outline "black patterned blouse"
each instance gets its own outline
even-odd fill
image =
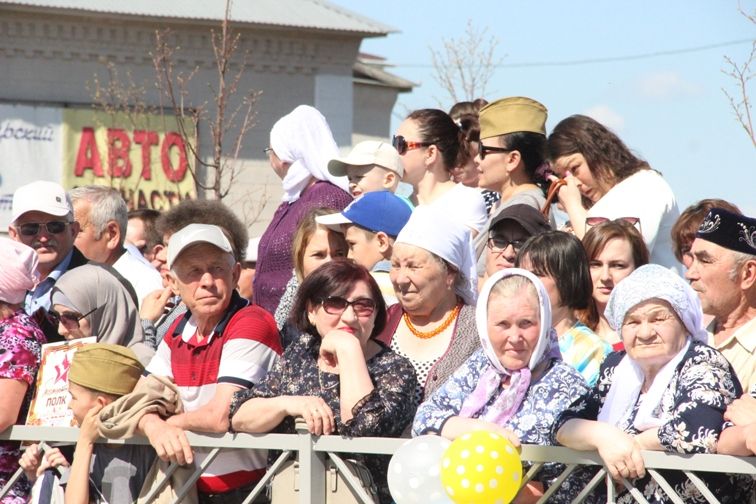
[[[693,341],[684,356],[663,396],[658,411],[665,422],[659,428],[659,439],[664,451],[682,454],[715,453],[718,438],[724,423],[723,414],[728,404],[741,395],[741,387],[730,364],[719,352],[705,344]],[[586,395],[577,400],[559,416],[552,429],[552,441],[556,444],[556,433],[565,422],[573,418],[596,420],[611,386],[615,369],[625,355],[624,351],[610,354],[602,365],[598,382]],[[722,504],[747,502],[753,487],[750,476],[695,472]],[[549,502],[560,503],[570,502],[599,470],[595,467],[584,467],[576,471]],[[682,471],[659,470],[659,472],[682,498],[684,502],[707,502]],[[659,504],[673,502],[647,472],[645,477],[633,482],[649,502]],[[639,405],[637,401],[634,409],[619,427],[632,436],[640,433],[633,425]],[[606,502],[605,485],[599,485],[585,502]],[[618,493],[616,502],[620,504],[636,502],[623,487]]]
[[[399,437],[414,417],[416,405],[412,398],[416,385],[416,378],[413,366],[407,359],[398,355],[381,343],[376,341],[382,348],[377,354],[367,361],[367,367],[375,389],[354,405],[352,419],[344,423],[340,417],[339,375],[320,371],[317,365],[320,338],[304,334],[285,349],[282,357],[267,375],[264,381],[250,389],[239,391],[234,395],[230,410],[230,417],[249,399],[260,397],[265,398],[294,395],[320,396],[333,411],[336,425],[335,433],[345,437]],[[361,460],[369,468],[378,487],[382,502],[391,502],[386,481],[387,466],[390,456],[366,456],[358,454],[343,454],[347,458]],[[272,431],[279,433],[295,433],[294,417],[287,417]]]

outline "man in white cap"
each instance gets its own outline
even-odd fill
[[[10,238],[33,248],[37,253],[39,260],[37,270],[41,281],[26,297],[24,305],[26,312],[31,315],[46,312],[50,307],[50,293],[57,279],[65,272],[86,263],[87,259],[74,247],[74,241],[79,231],[79,224],[74,221],[71,203],[63,187],[56,183],[47,181],[36,181],[20,187],[14,193],[12,207],[12,220],[8,230]],[[51,325],[44,317],[36,317],[48,339],[59,339],[56,326]]]
[[[195,458],[183,431],[226,433],[229,427],[228,414],[233,394],[240,389],[248,388],[261,381],[273,366],[282,352],[278,331],[272,316],[260,307],[242,298],[235,289],[240,273],[240,265],[235,258],[231,244],[219,226],[191,223],[171,236],[168,246],[167,264],[170,270],[170,286],[186,305],[187,313],[173,323],[146,369],[147,373],[170,377],[178,388],[186,412],[164,419],[155,414],[146,414],[140,422],[139,429],[147,436],[161,458],[183,464],[195,460],[199,465],[207,452],[198,449]],[[204,472],[197,485],[200,503],[208,502],[241,503],[266,470],[266,452],[261,450],[231,450],[220,453]]]

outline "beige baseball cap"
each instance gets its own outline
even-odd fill
[[[345,176],[347,166],[360,166],[377,165],[397,173],[401,179],[404,174],[404,168],[400,156],[396,150],[392,145],[385,142],[369,140],[358,143],[346,157],[332,159],[328,164],[328,169],[331,174],[337,177]]]

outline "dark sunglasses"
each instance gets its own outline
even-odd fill
[[[486,146],[482,142],[478,142],[478,154],[481,160],[485,159],[486,153],[490,152],[504,153],[513,151],[517,149],[511,149],[499,147]]]
[[[491,250],[495,252],[499,252],[504,251],[510,244],[516,253],[521,249],[524,244],[526,240],[509,240],[505,238],[501,237],[488,237],[487,245]]]
[[[434,144],[430,142],[419,142],[407,141],[403,136],[399,135],[394,135],[392,139],[392,145],[397,151],[400,155],[404,155],[409,150],[424,147],[428,147]]]
[[[639,217],[623,217],[612,219],[605,217],[594,216],[592,217],[587,217],[585,221],[586,229],[607,222],[616,222],[623,223],[628,225],[633,226],[641,233],[641,225]]]
[[[369,298],[360,298],[350,301],[338,296],[332,296],[322,300],[321,304],[326,313],[333,315],[341,315],[351,305],[357,317],[366,317],[371,315],[375,312],[376,305],[375,301]]]
[[[91,310],[85,314],[78,314],[74,312],[69,312],[59,313],[52,309],[48,311],[48,317],[53,325],[57,325],[61,322],[65,325],[74,325],[78,326],[80,321],[81,320],[95,312],[99,307],[96,307]]]
[[[20,234],[24,236],[34,236],[38,234],[43,226],[49,234],[59,234],[65,231],[66,227],[71,222],[61,221],[51,221],[46,223],[25,223],[18,226]]]

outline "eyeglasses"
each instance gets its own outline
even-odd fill
[[[404,155],[409,150],[424,147],[428,147],[434,144],[431,142],[419,142],[407,141],[403,136],[399,135],[395,135],[392,139],[392,145],[397,151],[400,155]]]
[[[486,153],[490,152],[504,153],[513,151],[517,149],[511,149],[499,147],[487,146],[482,143],[483,142],[478,142],[478,154],[481,160],[485,159]]]
[[[270,155],[273,151],[272,147],[265,147],[263,150],[266,155]]]
[[[25,223],[18,226],[21,235],[26,236],[34,236],[38,234],[43,226],[49,234],[59,234],[65,231],[66,227],[71,222],[61,221],[51,221],[46,223]]]
[[[507,247],[511,245],[516,254],[521,248],[524,244],[526,240],[509,240],[505,238],[497,236],[492,236],[487,240],[487,245],[493,252],[498,253],[504,251]]]
[[[375,301],[369,298],[360,298],[350,301],[338,296],[332,296],[322,300],[321,304],[326,313],[333,315],[340,315],[351,305],[357,317],[368,317],[374,313],[376,306]]]
[[[610,219],[606,217],[592,216],[594,217],[587,217],[585,221],[586,230],[590,228],[606,222],[614,222],[623,223],[635,227],[640,234],[641,230],[641,225],[639,217],[622,217],[614,219]]]
[[[62,322],[65,326],[74,325],[79,326],[80,319],[81,320],[95,312],[100,307],[98,306],[84,314],[78,314],[75,312],[67,312],[59,313],[52,309],[48,311],[48,317],[53,325],[57,325]]]

